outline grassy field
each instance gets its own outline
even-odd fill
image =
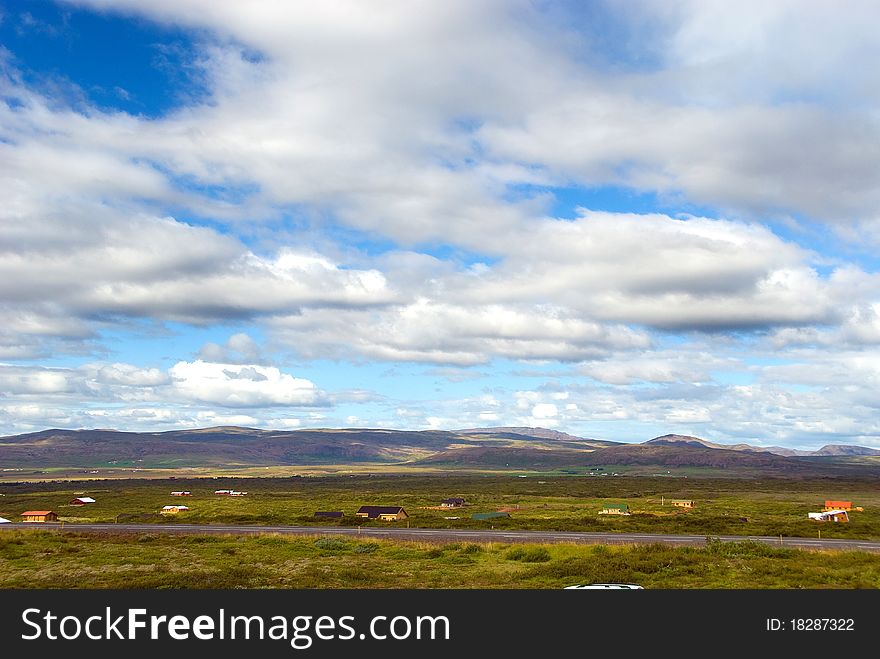
[[[549,588],[558,588],[575,583],[634,582],[647,588],[702,589],[757,588],[880,588],[880,557],[864,552],[811,552],[773,547],[748,541],[737,543],[709,542],[705,548],[673,548],[659,545],[621,546],[462,544],[429,545],[416,543],[308,537],[171,536],[153,533],[135,535],[81,535],[35,530],[0,532],[0,588]]]
[[[480,528],[667,533],[702,535],[757,535],[836,538],[880,539],[880,483],[830,480],[762,480],[622,476],[618,477],[475,475],[393,475],[312,477],[125,480],[0,484],[0,517],[17,520],[23,510],[52,508],[65,522],[101,521],[314,525],[366,523],[353,515],[360,505],[404,505],[411,526],[441,528]],[[852,513],[849,524],[821,523],[807,520],[807,512],[820,510],[826,498],[850,500],[865,511]],[[597,515],[605,503],[627,503],[634,514],[624,517]],[[434,510],[443,497],[463,496],[469,505],[459,510]],[[469,519],[472,513],[507,510],[511,518],[480,521]],[[187,504],[192,510],[172,516],[157,514],[162,505]],[[317,510],[339,510],[347,516],[340,521],[315,520]],[[678,510],[667,504],[670,498],[694,499],[694,510]],[[247,490],[248,496],[237,498],[214,496],[214,489]],[[77,507],[67,505],[73,496],[91,495],[98,503]],[[171,497],[171,490],[190,490],[193,497]],[[367,522],[378,526],[388,522]]]

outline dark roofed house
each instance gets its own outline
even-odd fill
[[[314,513],[314,517],[336,518],[340,518],[344,517],[344,513],[341,511],[318,511]]]
[[[599,514],[608,515],[631,515],[629,508],[627,504],[606,504],[600,512]]]
[[[379,519],[383,521],[389,521],[405,519],[409,516],[401,506],[361,506],[355,515],[359,517],[365,517],[369,519]]]
[[[441,508],[453,508],[460,507],[464,506],[465,501],[464,498],[458,497],[450,497],[441,501]]]

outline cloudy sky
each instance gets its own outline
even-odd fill
[[[475,0],[414,1],[0,0],[0,435],[53,427],[153,430],[233,424],[270,428],[376,426],[412,429],[531,424],[599,438],[637,442],[667,432],[806,448],[833,442],[880,447],[880,89],[874,64],[880,56],[878,4],[849,0],[844,7],[811,0],[602,2]]]

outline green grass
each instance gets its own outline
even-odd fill
[[[863,552],[814,552],[780,548],[748,541],[733,543],[711,541],[701,548],[679,548],[662,545],[622,546],[463,544],[432,545],[408,542],[343,540],[336,538],[261,536],[172,536],[154,532],[135,535],[83,535],[36,530],[0,533],[0,588],[174,588],[178,589],[245,588],[558,588],[575,583],[618,582],[639,584],[647,588],[880,588],[880,556]]]
[[[392,475],[311,477],[126,480],[0,484],[0,516],[15,520],[26,509],[53,509],[67,522],[90,521],[175,522],[200,524],[223,523],[250,525],[349,525],[366,523],[352,515],[363,504],[403,505],[411,516],[408,522],[413,527],[597,531],[707,535],[756,535],[837,538],[880,539],[880,482],[864,481],[766,479],[762,480],[620,476],[603,478],[567,475],[520,478],[509,475]],[[865,507],[864,512],[853,512],[849,524],[819,523],[807,519],[807,512],[820,510],[825,499],[846,499]],[[427,509],[448,496],[464,496],[469,505],[461,510],[444,511]],[[605,503],[627,503],[634,514],[624,517],[597,515]],[[508,508],[511,518],[480,521],[469,519],[473,512],[488,512]],[[172,517],[157,514],[163,504],[186,503],[192,510]],[[697,506],[694,510],[673,509],[667,502],[672,498],[695,499]],[[341,520],[315,519],[316,510],[342,510],[347,516]],[[234,498],[215,496],[213,490],[227,488],[249,491],[248,497]],[[98,503],[80,507],[67,506],[71,498],[82,495],[94,496]],[[171,490],[192,490],[193,497],[170,497]],[[406,526],[407,522],[373,522],[366,522],[376,526]]]

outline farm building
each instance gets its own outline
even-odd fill
[[[344,517],[344,513],[341,511],[318,511],[314,513],[314,517],[336,518],[340,518]]]
[[[691,500],[685,500],[671,499],[670,502],[672,506],[691,509],[695,507],[695,503]]]
[[[452,498],[443,499],[441,502],[441,508],[455,508],[464,506],[465,501],[464,498],[458,497],[450,497]]]
[[[248,494],[248,492],[234,491],[236,490],[217,490],[213,493],[216,495],[231,496],[244,496]]]
[[[383,521],[389,521],[405,519],[409,516],[401,506],[361,506],[355,516],[371,519],[379,519]]]
[[[185,511],[189,511],[189,507],[182,505],[167,505],[162,507],[161,513],[166,514],[174,514]]]
[[[75,506],[79,506],[94,503],[97,501],[93,498],[89,497],[78,497],[70,501],[69,505]]]
[[[832,510],[828,510],[816,513],[808,513],[808,518],[817,521],[849,522],[849,519],[847,511],[842,509],[836,509]]]
[[[505,512],[489,512],[487,513],[476,513],[472,514],[471,518],[477,520],[485,520],[501,518],[508,518],[510,517],[509,513]]]
[[[26,511],[21,514],[23,522],[32,522],[37,523],[54,522],[58,522],[58,515],[52,511]]]
[[[172,491],[171,494],[173,496],[191,496],[191,492],[189,491]]]
[[[848,511],[852,509],[852,501],[842,501],[826,500],[824,508],[825,511],[836,510],[844,510]]]
[[[606,504],[603,508],[599,513],[605,515],[631,515],[627,504]]]

